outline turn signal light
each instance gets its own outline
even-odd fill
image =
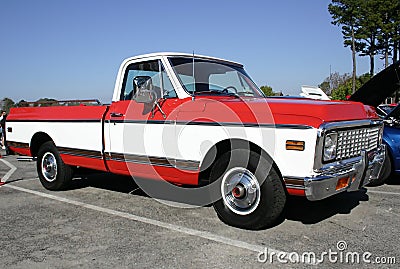
[[[340,178],[337,183],[336,188],[336,190],[339,190],[347,187],[349,184],[350,177],[342,177],[344,178]]]
[[[304,151],[305,147],[305,142],[303,141],[287,140],[286,143],[286,150],[293,150]]]

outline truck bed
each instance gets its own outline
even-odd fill
[[[50,136],[53,140],[63,158],[64,162],[70,165],[74,165],[81,164],[85,159],[85,167],[101,170],[105,170],[105,164],[103,160],[104,136],[104,116],[109,107],[105,105],[99,105],[97,106],[62,106],[40,107],[30,107],[12,108],[9,117],[7,118],[8,126],[7,138],[8,145],[11,151],[21,154],[32,156],[35,150],[29,147],[35,139],[43,139],[40,134]],[[92,157],[89,159],[84,157]]]

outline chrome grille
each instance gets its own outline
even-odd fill
[[[368,152],[377,148],[378,148],[380,127],[374,127],[370,128],[366,128],[346,130],[342,130],[338,131],[338,136],[336,158],[338,160],[345,159],[361,155],[361,151],[365,150]]]

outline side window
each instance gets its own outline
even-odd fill
[[[138,88],[137,82],[140,81],[151,83],[154,87],[158,87],[160,89],[159,64],[157,60],[151,61],[131,64],[126,68],[121,94],[121,100],[130,100],[134,98]]]
[[[146,87],[151,87],[157,94],[157,96],[162,97],[163,92],[166,98],[170,97],[176,97],[176,94],[169,79],[164,70],[163,66],[159,60],[150,61],[137,63],[134,63],[128,66],[125,72],[122,88],[120,100],[130,100],[134,99],[138,89],[141,85],[146,84]],[[159,71],[161,67],[162,72]]]

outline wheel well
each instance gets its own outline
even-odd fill
[[[34,157],[36,157],[41,146],[42,145],[46,142],[51,141],[53,141],[51,137],[45,133],[43,132],[39,132],[34,135],[31,140],[30,147],[31,155]]]
[[[273,161],[274,166],[282,181],[283,178],[279,169],[276,164],[268,153],[256,144],[252,143],[252,142],[240,139],[228,139],[219,142],[213,146],[210,149],[205,156],[200,168],[199,181],[199,185],[208,185],[209,181],[210,174],[213,167],[214,162],[221,156],[225,153],[229,152],[233,149],[248,149],[261,155],[265,156]]]

